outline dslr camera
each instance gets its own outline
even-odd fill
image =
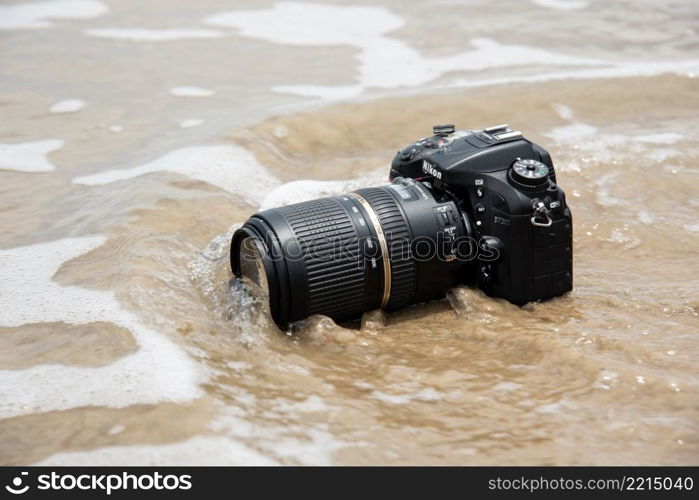
[[[477,131],[456,130],[453,125],[436,125],[431,136],[417,140],[397,153],[391,164],[389,184],[262,211],[249,218],[233,235],[230,256],[233,273],[261,290],[268,299],[272,318],[281,329],[287,329],[290,323],[314,314],[326,315],[338,322],[360,319],[363,312],[379,308],[391,311],[413,304],[443,298],[448,289],[458,284],[476,286],[492,297],[500,297],[518,305],[562,295],[572,289],[572,217],[562,189],[558,186],[554,166],[548,151],[502,124]]]

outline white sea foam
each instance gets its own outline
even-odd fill
[[[202,88],[190,86],[181,86],[170,89],[170,94],[174,96],[181,97],[206,97],[214,95],[216,93],[212,90]]]
[[[530,47],[499,44],[491,39],[472,39],[473,49],[456,55],[443,57],[426,57],[402,41],[388,37],[388,33],[404,25],[404,20],[384,8],[372,7],[338,6],[289,2],[281,2],[268,9],[224,12],[205,18],[204,22],[212,25],[237,28],[242,36],[267,40],[278,44],[308,46],[346,45],[358,48],[358,83],[341,86],[289,85],[273,87],[275,91],[308,96],[316,96],[331,100],[355,96],[370,88],[387,88],[412,87],[424,84],[452,71],[478,71],[489,68],[536,65],[557,66],[579,66],[604,64],[601,60],[568,56]]]
[[[598,128],[587,124],[577,122],[554,128],[549,132],[542,134],[546,137],[559,142],[567,142],[594,135],[598,132]]]
[[[561,104],[554,104],[553,107],[554,109],[561,118],[567,120],[573,120],[574,116],[572,109],[568,106]]]
[[[540,6],[560,10],[568,10],[581,9],[587,7],[588,2],[581,0],[532,0],[533,3]]]
[[[113,426],[107,431],[107,434],[111,436],[121,434],[126,428],[127,427],[122,424],[117,424]]]
[[[200,119],[188,119],[180,122],[179,124],[181,128],[189,128],[196,127],[204,123],[204,120]]]
[[[218,26],[238,28],[242,36],[267,40],[275,43],[310,46],[327,45],[354,45],[363,44],[366,39],[373,39],[405,25],[403,19],[380,7],[351,7],[295,2],[278,2],[272,8],[243,11],[234,11],[218,13],[203,19],[205,23]]]
[[[513,382],[509,382],[505,381],[504,382],[500,382],[494,386],[493,387],[494,390],[499,391],[516,391],[521,389],[522,387],[521,385]]]
[[[276,125],[273,130],[273,135],[278,138],[283,138],[288,136],[288,129],[283,125]]]
[[[49,107],[49,111],[55,114],[70,113],[74,113],[80,110],[85,106],[85,101],[78,99],[66,99],[58,102]]]
[[[638,214],[638,220],[644,224],[651,224],[655,222],[655,218],[651,213],[644,209],[641,209]]]
[[[643,61],[616,63],[610,62],[605,63],[600,67],[576,69],[566,71],[544,72],[539,72],[535,74],[479,79],[475,78],[465,78],[456,79],[446,84],[436,85],[434,89],[443,89],[500,85],[515,83],[535,83],[560,80],[577,79],[585,80],[590,79],[624,78],[629,77],[647,77],[665,74],[675,74],[681,76],[690,76],[699,72],[699,59],[688,59],[690,60],[650,61]]]
[[[336,101],[356,97],[367,89],[361,85],[333,86],[309,85],[278,85],[272,87],[272,91],[282,94],[290,94],[303,97],[316,98],[321,98],[326,101]]]
[[[643,134],[639,135],[635,135],[633,138],[634,140],[650,144],[673,144],[683,139],[684,135],[678,133],[672,132],[664,132],[666,133]]]
[[[322,197],[331,196],[352,191],[360,188],[386,184],[386,175],[385,168],[381,167],[365,175],[347,180],[330,181],[308,180],[300,180],[282,184],[270,192],[261,202],[260,210],[309,200]]]
[[[107,6],[101,2],[93,0],[57,0],[51,1],[0,6],[0,30],[35,28],[40,28],[50,26],[49,19],[80,19],[97,17],[109,11]]]
[[[357,47],[358,76],[356,82],[335,86],[307,84],[274,86],[273,91],[309,97],[319,97],[326,100],[340,100],[356,96],[371,88],[384,89],[409,88],[423,85],[451,72],[472,72],[467,78],[460,78],[434,86],[434,88],[452,88],[503,84],[517,82],[537,82],[562,79],[612,78],[636,76],[650,76],[665,73],[692,75],[699,72],[699,60],[678,60],[620,62],[571,56],[527,46],[501,44],[493,40],[478,38],[471,41],[472,49],[455,55],[441,57],[425,56],[402,41],[389,36],[390,32],[404,25],[404,20],[382,7],[339,6],[292,2],[280,2],[267,9],[222,12],[205,18],[202,22],[221,27],[237,28],[242,36],[265,40],[282,45],[315,46],[339,45]],[[537,67],[536,73],[493,78],[481,78],[480,73],[488,68]],[[539,0],[548,7],[566,9],[585,7],[585,1]],[[565,66],[574,68],[566,71],[555,69]]]
[[[548,414],[562,414],[577,410],[578,406],[576,404],[564,399],[553,403],[538,406],[535,410],[537,413]]]
[[[406,404],[415,401],[434,401],[443,399],[443,395],[434,389],[432,388],[427,388],[416,392],[400,394],[391,394],[375,390],[370,395],[374,398],[386,403],[393,404]]]
[[[635,152],[645,151],[649,145],[671,145],[683,139],[684,135],[674,132],[668,132],[648,134],[635,133],[631,134],[624,134],[609,132],[599,135],[599,128],[576,120],[573,112],[568,106],[558,105],[555,108],[560,117],[571,123],[566,125],[555,127],[548,132],[541,134],[559,143],[578,146],[583,141],[593,141],[595,147],[587,148],[595,152],[596,157],[612,159],[613,153],[612,149],[618,146],[627,145]],[[651,153],[657,156],[658,161],[678,153],[672,149],[654,147]]]
[[[240,147],[232,145],[217,145],[185,148],[173,151],[153,161],[131,168],[112,170],[73,179],[75,184],[100,185],[132,178],[152,172],[167,171],[187,176],[222,188],[254,204],[260,203],[272,189],[279,185],[279,181],[267,172],[257,161],[252,153]],[[256,182],[249,182],[252,178]]]
[[[133,313],[123,309],[111,291],[90,290],[74,286],[64,286],[53,281],[52,277],[63,263],[86,253],[102,245],[106,239],[102,236],[70,238],[28,246],[0,250],[0,294],[3,298],[3,306],[0,310],[0,326],[17,326],[29,323],[62,321],[71,324],[81,324],[99,321],[111,322],[131,331],[140,349],[102,367],[84,367],[53,364],[35,366],[20,370],[0,370],[0,419],[26,414],[94,405],[121,407],[142,403],[148,404],[163,401],[184,402],[202,396],[199,384],[205,379],[195,363],[182,349],[163,335],[144,326]]]
[[[367,445],[362,441],[356,441],[352,443],[341,441],[331,432],[327,429],[327,425],[322,425],[322,429],[308,427],[308,425],[294,426],[289,429],[294,436],[286,436],[260,443],[261,447],[274,455],[307,465],[327,465],[332,464],[332,456],[335,451],[351,446],[355,448]]]
[[[21,171],[24,172],[47,172],[55,170],[55,166],[48,160],[47,155],[52,152],[59,150],[63,147],[65,141],[56,139],[50,139],[46,140],[20,143],[0,143],[0,169]]]
[[[345,442],[340,440],[331,432],[325,419],[314,419],[307,416],[308,412],[339,412],[338,408],[325,405],[319,397],[311,396],[302,402],[289,404],[282,400],[275,400],[274,408],[268,414],[272,421],[286,422],[282,425],[256,425],[242,418],[242,414],[230,406],[212,420],[210,427],[213,432],[225,434],[236,440],[254,441],[256,446],[270,455],[286,461],[308,465],[327,465],[332,463],[332,456],[335,451],[349,446],[356,448],[367,444],[361,441]],[[237,395],[236,400],[240,402],[248,398]],[[291,423],[300,417],[303,424]]]
[[[253,450],[241,443],[224,437],[216,436],[197,436],[181,442],[161,445],[143,445],[106,447],[91,451],[57,453],[35,464],[43,466],[100,466],[104,465],[115,466],[169,466],[242,465],[276,465],[275,461]]]
[[[606,130],[601,131],[591,125],[577,122],[565,126],[557,127],[542,135],[550,138],[557,143],[574,151],[579,150],[587,151],[588,155],[581,155],[576,152],[569,154],[566,161],[558,163],[557,170],[564,171],[581,171],[591,164],[605,164],[612,165],[625,157],[633,156],[636,165],[657,167],[658,163],[681,156],[680,149],[668,147],[658,147],[663,144],[670,145],[683,136],[675,133],[657,134],[622,133]],[[609,198],[609,203],[621,204],[623,200]],[[600,192],[604,192],[608,189],[604,187]]]
[[[89,36],[103,38],[134,41],[150,41],[154,42],[179,40],[186,39],[204,39],[219,38],[226,35],[220,31],[205,29],[153,29],[131,28],[101,28],[99,29],[89,29],[84,32]]]

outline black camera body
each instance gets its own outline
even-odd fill
[[[442,298],[450,287],[460,284],[476,285],[488,294],[519,305],[560,295],[572,289],[572,218],[562,190],[557,186],[554,168],[548,152],[503,125],[476,132],[456,131],[452,125],[436,126],[432,137],[418,140],[399,152],[391,164],[391,184],[265,210],[252,215],[231,237],[231,270],[245,282],[254,285],[268,297],[271,316],[281,329],[287,329],[289,324],[313,314],[323,314],[339,322],[357,320],[370,309],[398,310],[412,304]]]
[[[468,234],[475,238],[483,254],[474,260],[475,272],[463,272],[465,284],[475,284],[490,296],[500,297],[519,305],[564,294],[572,289],[572,217],[562,189],[557,185],[554,166],[548,151],[524,138],[521,132],[510,130],[507,125],[493,126],[480,131],[456,131],[453,125],[438,125],[433,128],[434,135],[412,143],[397,153],[391,165],[390,180],[394,182],[406,177],[421,182],[437,192],[442,191],[458,205]]]

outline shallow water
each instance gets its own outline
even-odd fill
[[[699,12],[695,3],[549,1],[513,2],[494,10],[489,2],[423,2],[406,10],[400,2],[384,1],[360,8],[323,4],[206,1],[202,2],[82,2],[0,6],[0,237],[0,462],[4,464],[251,464],[697,464],[699,460],[699,344],[699,187],[699,91],[697,47]],[[575,289],[565,297],[519,308],[460,286],[444,299],[390,314],[367,312],[360,325],[339,326],[323,316],[308,318],[283,335],[273,326],[262,303],[230,277],[227,245],[232,230],[258,209],[383,183],[394,151],[443,121],[472,129],[506,121],[550,150],[574,215]],[[294,30],[273,22],[295,18]]]

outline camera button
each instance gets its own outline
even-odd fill
[[[477,213],[481,213],[481,214],[486,212],[486,206],[480,203],[476,205],[475,209]]]
[[[476,187],[475,193],[477,198],[483,198],[484,194],[484,192],[483,188],[479,188],[481,187],[477,188]]]
[[[488,144],[491,144],[495,142],[495,139],[491,135],[484,133],[478,133],[477,132],[476,137],[482,141]]]

